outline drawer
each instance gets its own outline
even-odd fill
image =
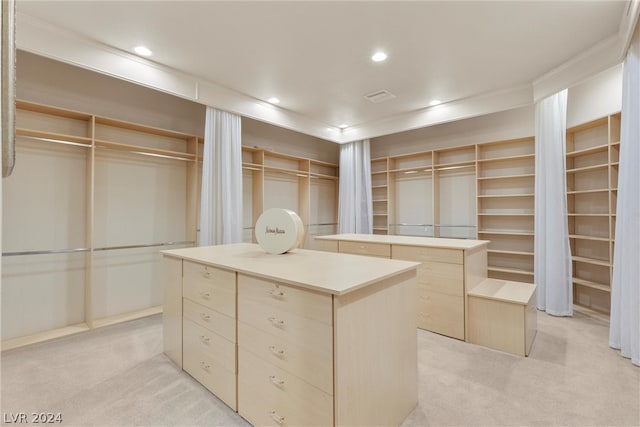
[[[333,328],[325,323],[303,317],[287,311],[278,310],[254,300],[239,298],[238,305],[238,323],[242,322],[259,330],[307,349],[312,352],[323,352],[332,346]],[[244,346],[244,342],[238,341],[239,345]]]
[[[385,243],[358,242],[344,241],[339,241],[339,252],[344,253],[390,258],[391,254],[390,245]]]
[[[324,351],[312,351],[303,346],[295,344],[273,335],[264,333],[256,328],[239,321],[238,326],[238,338],[239,346],[244,349],[275,366],[299,377],[322,390],[328,394],[333,395],[333,347],[329,341]]]
[[[464,251],[460,249],[454,249],[438,248],[398,245],[392,245],[392,258],[396,259],[421,262],[430,261],[434,262],[458,264],[463,264],[464,255]]]
[[[279,284],[274,282],[246,275],[238,274],[238,297],[244,299],[249,299],[276,310],[289,312],[304,317],[316,320],[331,325],[332,323],[332,299],[331,295],[316,292]]]
[[[310,385],[304,381],[266,362],[244,350],[240,348],[239,354],[238,395],[238,413],[253,425],[260,426],[333,426],[333,397],[317,388]]]
[[[201,384],[214,394],[234,410],[237,410],[236,393],[236,373],[225,368],[208,355],[195,348],[186,349],[186,346],[183,353],[183,369],[187,372]]]
[[[458,264],[452,264],[427,261],[418,266],[416,279],[417,283],[427,289],[438,292],[462,297],[464,294],[464,270],[462,265]]]
[[[190,262],[185,260],[183,263],[183,297],[191,299],[193,301],[218,311],[231,317],[235,317],[236,295],[236,273],[219,269],[201,264]]]
[[[215,333],[185,318],[183,324],[183,338],[184,352],[192,351],[196,350],[209,356],[217,363],[229,371],[236,372],[236,364],[235,343],[230,341]]]
[[[236,342],[236,323],[235,319],[208,308],[202,305],[193,302],[187,299],[183,299],[183,315],[185,319],[188,319],[205,328],[220,335],[228,340],[232,342]]]
[[[465,340],[464,327],[464,298],[430,291],[418,283],[418,328],[427,330],[451,337]]]

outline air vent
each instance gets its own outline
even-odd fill
[[[381,90],[365,95],[364,97],[368,100],[373,103],[379,103],[395,98],[396,96],[386,90]]]

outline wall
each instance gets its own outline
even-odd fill
[[[619,65],[603,72],[569,89],[568,96],[567,127],[572,127],[584,123],[621,111],[622,85],[622,64]]]

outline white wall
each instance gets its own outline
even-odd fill
[[[569,89],[568,93],[567,122],[567,127],[572,127],[584,123],[621,111],[622,85],[622,64],[618,65],[595,76]]]

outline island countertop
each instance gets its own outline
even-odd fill
[[[408,271],[415,270],[419,263],[396,260],[385,260],[354,255],[299,249],[280,255],[268,254],[256,244],[239,243],[223,245],[196,247],[162,251],[164,255],[209,265],[214,267],[231,270],[281,282],[288,284],[335,295],[343,295],[384,279]]]
[[[319,236],[315,236],[316,240],[346,241],[366,243],[380,243],[396,245],[415,246],[450,249],[472,250],[489,244],[489,241],[485,240],[458,239],[410,236],[390,235],[362,234],[349,233],[342,234]]]

